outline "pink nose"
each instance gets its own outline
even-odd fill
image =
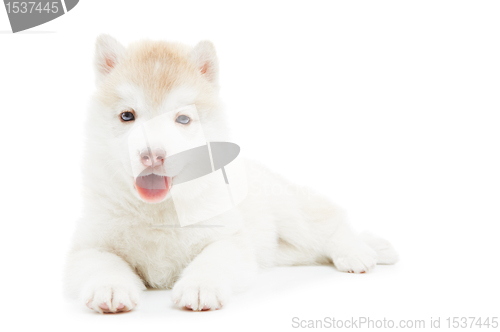
[[[166,156],[166,152],[162,149],[160,148],[152,149],[148,148],[148,149],[143,150],[140,155],[141,161],[143,165],[148,166],[155,167],[163,164],[164,160]]]

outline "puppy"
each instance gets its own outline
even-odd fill
[[[378,264],[394,264],[399,257],[388,241],[369,235],[357,235],[349,227],[341,210],[324,197],[287,181],[256,162],[243,160],[247,188],[246,197],[229,212],[217,214],[206,220],[182,228],[173,194],[178,174],[165,174],[155,171],[154,164],[162,166],[165,159],[179,151],[196,135],[193,128],[203,128],[203,137],[208,142],[229,142],[227,126],[218,93],[218,62],[213,44],[204,40],[192,48],[179,44],[160,41],[140,41],[126,48],[110,36],[104,35],[97,38],[95,60],[97,91],[93,97],[86,128],[87,139],[84,160],[84,216],[78,223],[66,266],[65,285],[68,292],[77,297],[91,309],[100,313],[132,310],[139,302],[141,291],[146,288],[173,288],[172,295],[174,304],[196,311],[221,309],[234,292],[245,289],[260,268],[283,265],[333,264],[342,272],[363,273],[370,271]],[[133,131],[160,117],[163,123],[160,138],[146,146],[134,140]],[[159,189],[144,190],[138,172],[150,168],[148,176],[167,186]],[[186,201],[195,201],[206,194],[207,187],[193,180]],[[286,194],[268,190],[269,186],[286,188]],[[189,211],[198,209],[198,203],[189,207]],[[183,114],[185,107],[192,113]]]

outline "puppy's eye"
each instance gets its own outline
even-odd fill
[[[189,123],[191,120],[188,116],[184,115],[179,115],[176,120],[176,122],[181,123],[179,124],[184,124],[184,125]]]
[[[120,116],[122,120],[123,121],[128,122],[126,121],[131,121],[135,120],[135,117],[133,113],[128,111],[126,112],[122,112]]]

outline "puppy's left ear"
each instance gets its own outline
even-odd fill
[[[195,46],[191,52],[191,59],[193,60],[200,72],[208,81],[217,85],[218,83],[218,74],[219,70],[218,61],[214,45],[209,41],[201,41]]]

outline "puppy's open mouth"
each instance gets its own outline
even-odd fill
[[[171,177],[153,174],[148,174],[150,175],[138,176],[135,181],[135,186],[140,196],[143,200],[147,202],[154,203],[162,201],[167,195],[170,189],[172,183],[172,179]]]

